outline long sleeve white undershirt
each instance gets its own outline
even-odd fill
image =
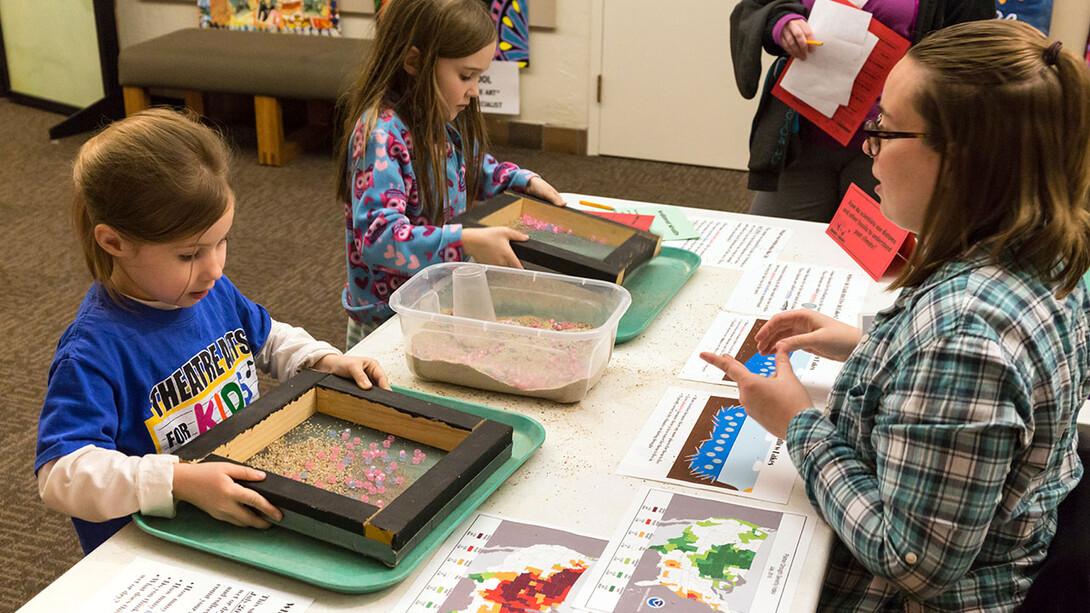
[[[46,463],[38,471],[38,485],[41,498],[48,507],[62,513],[89,521],[100,522],[138,512],[151,516],[174,517],[175,505],[172,488],[174,464],[178,462],[177,456],[166,454],[150,454],[143,456],[130,456],[121,452],[88,445],[76,451]],[[255,359],[256,367],[282,382],[314,364],[326,355],[342,353],[328,343],[316,340],[303,329],[273,320],[268,338]]]

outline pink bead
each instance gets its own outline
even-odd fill
[[[400,485],[404,483],[404,478],[400,476],[397,476],[395,479],[396,484]]]
[[[305,464],[305,468],[308,470],[312,470],[314,467],[314,462],[312,461],[307,461]]]
[[[329,476],[327,479],[328,483],[332,484],[335,482],[335,478],[333,476]]]
[[[384,501],[380,500],[378,500],[376,504],[379,508],[383,508],[385,504]]]
[[[356,437],[353,439],[353,443],[357,445],[361,443],[361,439],[359,437]]]
[[[378,493],[385,493],[385,491],[386,491],[384,486],[381,485],[376,488]]]
[[[323,451],[321,451],[317,453],[317,458],[320,459],[325,459],[326,457],[326,453]]]
[[[315,482],[313,486],[319,489],[324,489],[324,487],[322,483],[320,482]]]
[[[360,497],[360,501],[365,503],[369,502],[369,497],[366,495],[361,495]]]
[[[390,465],[389,464],[391,470],[395,470],[399,467],[398,466],[397,462],[391,462]]]
[[[388,439],[384,441],[383,442],[382,444],[384,448],[389,448],[391,444],[391,441]]]
[[[350,450],[354,449],[354,444],[350,442],[345,445],[348,450]]]
[[[342,440],[347,440],[350,438],[350,434],[347,432],[343,432],[341,436]]]

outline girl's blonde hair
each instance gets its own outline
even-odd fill
[[[392,108],[410,130],[412,140],[411,157],[417,181],[417,191],[423,210],[433,225],[442,225],[447,192],[446,162],[447,124],[448,111],[444,107],[436,77],[436,61],[440,58],[457,59],[472,55],[496,40],[495,25],[481,0],[389,0],[378,14],[376,35],[357,83],[348,97],[341,101],[344,127],[339,144],[338,198],[343,202],[351,202],[351,179],[347,161],[356,122],[366,115],[363,142],[367,142],[381,109]],[[478,102],[475,97],[453,122],[461,137],[465,164],[467,204],[471,205],[478,191],[479,175],[488,140]],[[414,47],[419,54],[419,73],[414,77],[405,72],[404,66]]]
[[[127,240],[147,244],[163,243],[196,235],[208,229],[225,214],[231,197],[228,176],[231,157],[230,149],[218,132],[201,124],[195,117],[166,109],[148,109],[112,124],[81,146],[74,164],[73,175],[75,186],[72,215],[75,232],[92,278],[102,283],[116,301],[120,295],[111,281],[115,260],[95,241],[94,228],[99,224],[109,225]]]
[[[944,263],[979,245],[996,261],[1005,254],[1018,264],[1054,284],[1060,297],[1071,292],[1090,265],[1090,70],[1076,55],[1055,45],[1031,26],[1016,21],[994,20],[958,24],[935,32],[910,49],[907,56],[924,70],[924,80],[917,89],[914,106],[926,123],[925,131],[936,136],[929,142],[941,155],[940,172],[920,231],[921,241],[893,287],[918,286]]]

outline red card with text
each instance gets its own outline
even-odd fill
[[[793,57],[789,61],[772,89],[772,93],[846,147],[881,93],[886,78],[893,67],[909,49],[910,42],[877,20],[872,17],[868,30],[879,39],[855,80],[849,105],[839,106],[832,117],[827,117],[783,88],[779,83],[795,61]],[[849,4],[843,0],[833,0],[845,4]]]
[[[825,232],[835,241],[876,281],[886,272],[911,234],[895,225],[882,215],[879,204],[856,185],[852,184]]]
[[[601,217],[632,227],[649,232],[650,227],[655,219],[655,215],[650,215],[610,212],[586,211],[592,214]]]

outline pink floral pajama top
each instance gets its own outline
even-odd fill
[[[412,142],[408,127],[391,109],[384,109],[366,142],[363,137],[364,117],[356,122],[347,162],[352,183],[351,201],[345,203],[348,280],[342,294],[342,303],[349,316],[369,332],[394,314],[388,304],[390,294],[419,270],[434,263],[464,260],[461,224],[430,225],[418,198],[416,177],[411,162]],[[460,136],[454,127],[448,123],[446,166],[447,187],[443,219],[447,220],[467,210],[465,163]],[[509,189],[521,192],[536,174],[509,163],[499,163],[490,155],[485,155],[477,199],[485,199]]]

